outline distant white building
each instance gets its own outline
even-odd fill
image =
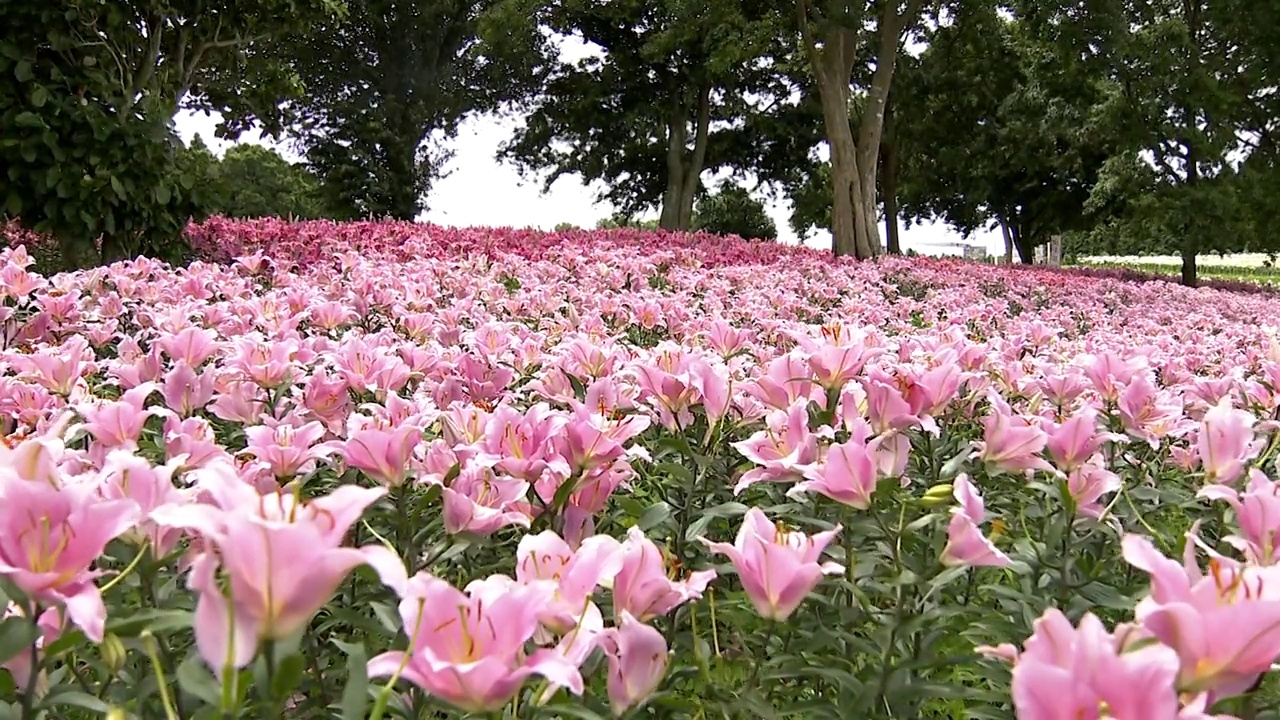
[[[989,254],[986,246],[982,245],[960,242],[945,242],[943,243],[934,243],[920,244],[919,252],[924,255],[961,257],[967,260],[983,262],[989,260]]]

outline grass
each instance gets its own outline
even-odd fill
[[[1218,255],[1206,255],[1201,257],[1197,269],[1199,277],[1207,279],[1248,282],[1272,286],[1280,286],[1280,266],[1265,253]],[[1080,258],[1077,267],[1128,269],[1151,274],[1177,276],[1180,272],[1181,260],[1174,256],[1101,256]]]

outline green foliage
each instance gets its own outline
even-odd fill
[[[629,228],[647,230],[654,230],[658,229],[658,223],[657,219],[642,220],[620,213],[616,213],[613,215],[602,219],[598,221],[596,227],[599,229],[616,229]]]
[[[625,0],[607,3],[563,0],[548,3],[540,20],[553,33],[585,41],[601,51],[600,56],[556,63],[533,99],[525,125],[500,153],[527,175],[542,175],[548,188],[560,177],[577,174],[590,183],[602,183],[598,198],[631,215],[661,207],[668,228],[686,229],[703,170],[711,170],[730,159],[716,150],[722,136],[752,112],[746,97],[771,79],[771,71],[756,64],[777,41],[781,21],[766,3],[749,0]]]
[[[1030,261],[1034,247],[1046,243],[1052,235],[1087,229],[1100,220],[1086,211],[1086,201],[1102,167],[1117,143],[1115,132],[1100,115],[1117,90],[1084,40],[1075,36],[1045,32],[1038,18],[1006,14],[992,2],[960,2],[953,22],[930,33],[928,48],[917,59],[905,60],[894,97],[901,165],[897,199],[907,221],[942,220],[964,235],[1003,224],[1024,263]]]
[[[181,234],[189,219],[198,215],[202,191],[183,170],[179,143],[164,112],[155,112],[145,103],[132,103],[132,111],[123,107],[113,75],[115,69],[102,45],[85,44],[80,35],[83,24],[102,20],[75,9],[56,9],[24,3],[0,3],[6,22],[0,34],[0,167],[6,169],[0,187],[6,217],[15,218],[30,229],[51,234],[58,239],[64,266],[81,267],[144,253],[176,261],[184,256]],[[102,29],[109,37],[114,27]]]
[[[694,229],[724,235],[737,235],[744,238],[772,241],[777,239],[777,229],[773,221],[767,214],[763,203],[754,197],[743,187],[736,185],[727,185],[714,194],[704,195],[695,206]]]
[[[1252,186],[1267,187],[1275,165],[1268,151],[1276,122],[1274,90],[1280,52],[1280,14],[1270,8],[1256,15],[1254,4],[1232,0],[1189,0],[1178,4],[1138,0],[1107,2],[1111,31],[1103,36],[1115,77],[1124,91],[1112,109],[1116,126],[1122,129],[1125,153],[1109,162],[1090,202],[1099,203],[1122,198],[1123,214],[1112,224],[1113,246],[1165,249],[1175,246],[1183,255],[1183,282],[1196,284],[1196,255],[1203,250],[1221,251],[1275,247],[1274,233],[1260,230],[1259,218],[1270,215],[1276,201]],[[1095,233],[1085,244],[1101,246]],[[1260,150],[1258,160],[1240,162]]]
[[[206,207],[208,213],[241,218],[270,217],[305,219],[333,218],[334,214],[327,209],[321,197],[319,183],[304,165],[290,163],[273,150],[259,145],[241,144],[230,147],[220,161],[214,157],[198,139],[187,151],[193,163],[202,168],[196,175],[207,182],[212,195]]]
[[[352,0],[344,17],[328,19],[277,44],[271,52],[289,62],[306,91],[286,104],[286,111],[297,121],[293,129],[323,187],[327,203],[344,218],[385,217],[413,220],[423,209],[423,198],[449,156],[441,143],[455,134],[460,122],[470,114],[497,109],[518,94],[540,65],[539,46],[528,36],[537,32],[516,19],[523,0],[443,0],[409,3],[388,0]]]
[[[186,255],[181,233],[189,220],[200,215],[209,189],[195,180],[205,159],[186,157],[170,123],[173,115],[189,96],[198,97],[202,106],[218,109],[237,92],[219,83],[228,63],[245,63],[249,47],[284,29],[303,26],[313,14],[337,9],[327,0],[312,3],[290,0],[115,3],[98,0],[74,0],[54,5],[18,0],[0,0],[4,26],[0,33],[0,164],[6,171],[0,189],[6,216],[58,238],[64,267],[80,267],[145,254],[178,262]],[[276,107],[279,97],[240,97],[244,110]]]

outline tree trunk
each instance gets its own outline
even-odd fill
[[[858,179],[855,141],[849,123],[847,94],[838,87],[832,87],[824,73],[819,80],[821,102],[829,147],[831,168],[832,210],[831,224],[832,240],[832,251],[835,256],[850,256],[859,257],[857,243],[858,209],[854,202],[860,203],[861,197],[854,195]]]
[[[92,268],[100,264],[102,258],[94,245],[93,241],[82,238],[72,238],[61,235],[58,239],[62,269],[67,271]]]
[[[891,254],[901,254],[898,223],[897,184],[898,157],[893,107],[891,100],[886,106],[884,139],[882,145],[882,175],[881,195],[884,206],[886,239],[886,251]]]
[[[1004,252],[1003,263],[1010,266],[1013,262],[1014,244],[1012,234],[1008,223],[1001,217],[999,222],[1004,242]]]
[[[668,230],[680,230],[680,205],[683,194],[685,142],[687,137],[686,106],[681,99],[673,108],[668,120],[668,143],[666,161],[666,170],[667,186],[663,196],[659,222],[659,227]]]
[[[700,178],[705,162],[709,133],[711,84],[704,81],[699,91],[695,130],[694,148],[686,166],[681,188],[678,224],[679,229],[688,230],[692,229],[694,200],[700,187]]]
[[[1188,215],[1183,226],[1184,234],[1181,245],[1181,283],[1188,287],[1197,287],[1198,283],[1197,259],[1200,243],[1199,232],[1202,226],[1195,215]],[[1197,130],[1197,114],[1194,107],[1188,101],[1183,108],[1183,120],[1187,125],[1187,137],[1184,142],[1186,158],[1186,177],[1185,184],[1188,191],[1193,192],[1200,179],[1198,150],[1194,140]],[[1199,41],[1201,32],[1198,0],[1189,0],[1184,2],[1184,16],[1191,42],[1191,72],[1198,72],[1201,64],[1201,57]]]
[[[849,98],[853,67],[863,31],[861,18],[827,19],[820,48],[809,15],[809,0],[798,0],[796,4],[801,43],[817,82],[831,158],[832,192],[832,248],[835,255],[852,255],[859,258],[874,258],[882,250],[877,222],[876,173],[887,100],[904,27],[918,16],[924,0],[908,0],[906,8],[899,14],[898,3],[880,3],[881,12],[876,31],[875,69],[856,140],[849,123]]]
[[[117,235],[104,235],[102,239],[100,255],[102,265],[109,265],[119,261],[130,260],[135,257],[134,253],[130,252],[121,238]]]
[[[1034,264],[1034,257],[1035,245],[1031,238],[1025,236],[1018,226],[1015,224],[1011,226],[1014,244],[1018,252],[1020,262],[1025,265],[1029,265]]]

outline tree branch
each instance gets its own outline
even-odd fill
[[[147,46],[146,53],[143,57],[141,67],[134,73],[126,90],[122,105],[122,114],[126,114],[131,111],[145,91],[147,84],[151,82],[160,59],[163,32],[164,16],[154,16],[146,25],[147,39]]]
[[[809,5],[807,0],[796,0],[799,30],[805,53],[815,74],[821,74],[821,62],[809,20]]]

